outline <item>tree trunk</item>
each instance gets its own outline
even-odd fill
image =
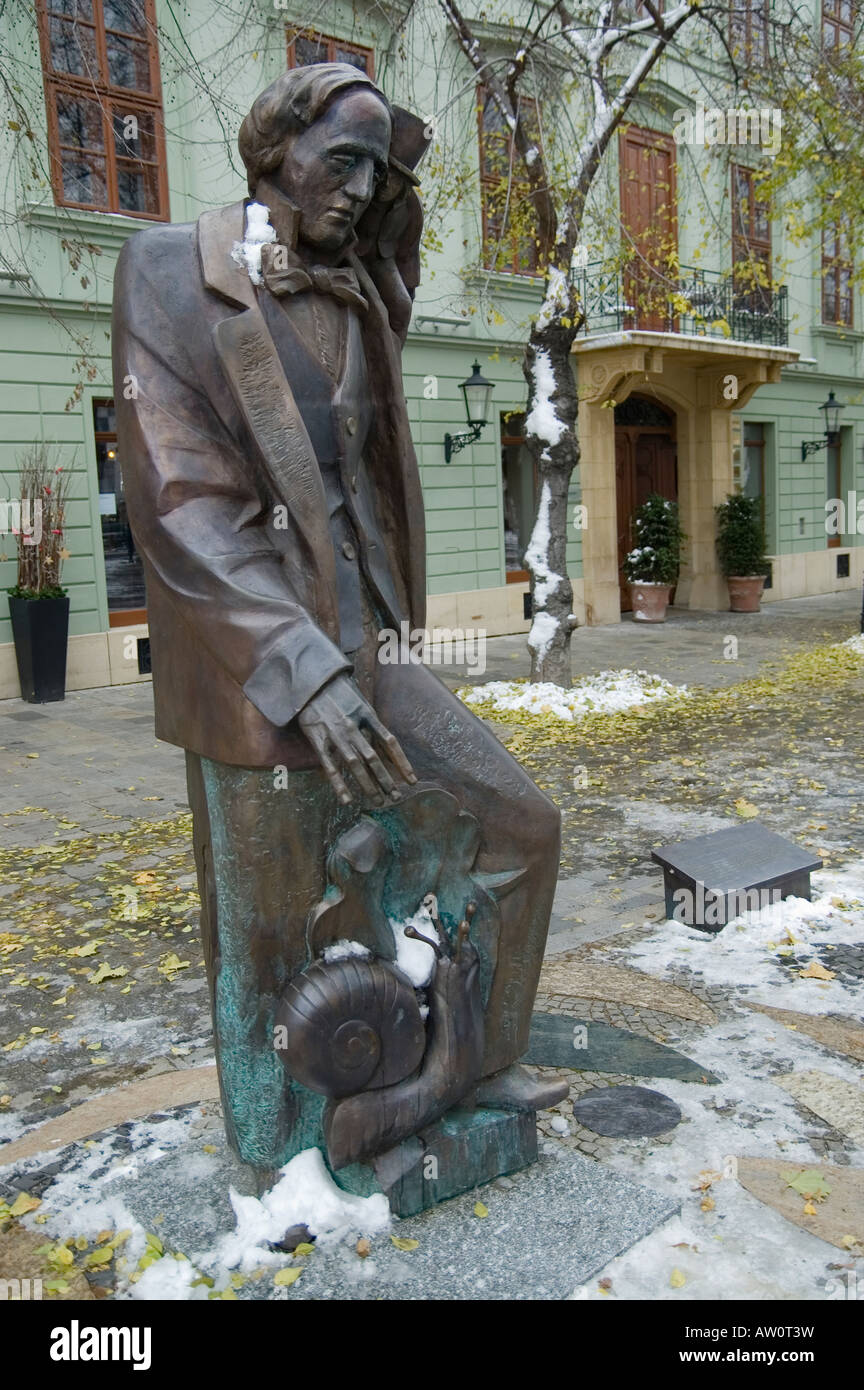
[[[537,516],[525,560],[531,576],[533,623],[527,640],[531,657],[530,682],[549,682],[569,688],[571,681],[570,640],[577,621],[572,613],[573,591],[567,572],[566,554],[569,520],[568,492],[572,472],[579,460],[577,391],[572,368],[570,351],[578,324],[571,318],[565,328],[560,313],[547,323],[542,312],[532,329],[523,366],[529,389],[526,442],[537,465],[540,489]]]

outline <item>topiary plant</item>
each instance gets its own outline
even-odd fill
[[[626,557],[623,565],[625,577],[629,583],[648,583],[673,585],[678,577],[682,545],[685,538],[680,522],[678,503],[667,500],[658,494],[651,494],[634,514],[634,535],[636,544]]]
[[[766,540],[761,517],[760,499],[734,493],[716,508],[717,522],[717,552],[721,570],[726,577],[754,577],[767,575],[769,567],[766,552]]]

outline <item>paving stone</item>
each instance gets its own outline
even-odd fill
[[[555,959],[547,961],[541,970],[539,990],[548,995],[568,995],[607,1001],[621,1001],[686,1019],[711,1024],[717,1021],[715,1012],[691,991],[626,968],[578,956],[572,959]]]
[[[44,1256],[37,1253],[40,1247],[46,1244],[45,1234],[38,1232],[32,1232],[14,1221],[7,1231],[0,1234],[0,1279],[11,1281],[31,1280],[27,1297],[34,1298],[35,1291],[32,1281],[38,1279],[44,1282],[58,1279],[57,1271],[46,1264]],[[88,1300],[94,1297],[87,1280],[80,1270],[73,1268],[64,1272],[62,1278],[67,1288],[49,1294],[53,1301],[71,1301]],[[8,1291],[5,1297],[14,1299],[14,1295]]]
[[[131,1119],[142,1118],[156,1111],[196,1101],[215,1099],[219,1094],[216,1067],[189,1067],[180,1071],[173,1069],[163,1075],[150,1075],[75,1106],[56,1119],[50,1120],[22,1138],[0,1147],[0,1169],[43,1152],[48,1152]]]
[[[857,1146],[864,1148],[864,1089],[840,1078],[821,1071],[814,1070],[771,1077],[772,1082],[786,1090],[797,1101],[832,1126],[851,1138]]]
[[[568,1015],[534,1013],[528,1051],[523,1059],[532,1065],[568,1067],[636,1076],[671,1077],[681,1080],[713,1084],[719,1079],[701,1066],[677,1051],[638,1034],[598,1021],[574,1020]]]
[[[864,1062],[864,1029],[827,1016],[805,1014],[756,1003],[747,1003],[746,1007],[766,1015],[785,1025],[805,1034],[829,1049],[852,1057]]]
[[[864,1255],[864,1171],[825,1164],[803,1166],[776,1159],[740,1157],[735,1160],[738,1181],[754,1196],[771,1207],[800,1228],[854,1255]],[[789,1186],[789,1179],[811,1168],[821,1174],[831,1191],[823,1201],[813,1203],[815,1214],[805,1214],[805,1201],[800,1192]],[[855,1238],[851,1247],[848,1237]]]
[[[596,1089],[573,1101],[573,1115],[578,1122],[596,1133],[611,1137],[626,1137],[657,1136],[673,1128],[681,1121],[682,1112],[675,1103],[658,1092],[639,1087],[622,1085],[603,1089]]]

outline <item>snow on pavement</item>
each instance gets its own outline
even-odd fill
[[[687,687],[675,685],[644,670],[604,670],[595,675],[581,678],[569,689],[549,682],[529,683],[523,680],[488,682],[484,684],[460,689],[457,694],[468,706],[488,706],[495,712],[520,712],[548,715],[570,722],[590,714],[611,713],[687,695]]]
[[[662,978],[686,962],[707,984],[728,985],[735,993],[736,1012],[686,1042],[686,1054],[721,1077],[720,1084],[708,1089],[664,1078],[656,1084],[682,1109],[683,1121],[664,1145],[650,1139],[623,1141],[606,1163],[643,1184],[667,1192],[673,1187],[683,1203],[681,1213],[612,1262],[573,1293],[573,1299],[784,1300],[846,1297],[844,1278],[830,1265],[852,1266],[864,1278],[864,1262],[803,1231],[747,1192],[734,1178],[736,1155],[788,1160],[791,1170],[820,1163],[806,1136],[815,1123],[802,1117],[791,1097],[771,1077],[815,1069],[860,1086],[861,1067],[769,1017],[746,1009],[747,1002],[762,1002],[804,1013],[861,1016],[861,996],[839,976],[830,982],[804,978],[783,964],[783,952],[793,951],[800,963],[816,959],[816,948],[861,942],[864,931],[864,865],[814,874],[815,901],[791,899],[759,913],[747,913],[713,937],[670,921],[652,925],[643,944],[615,953],[632,967]],[[855,1149],[848,1155],[853,1167],[864,1167],[864,1151]],[[787,929],[796,938],[794,947],[784,940]]]

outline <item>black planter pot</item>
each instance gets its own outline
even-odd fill
[[[65,688],[69,610],[69,598],[26,599],[9,595],[9,605],[22,699],[30,703],[46,703],[65,699]]]

